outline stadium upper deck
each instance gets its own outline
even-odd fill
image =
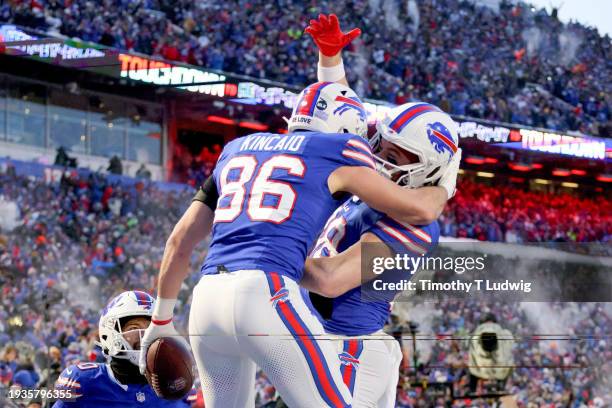
[[[335,12],[343,15],[344,24],[360,27],[364,33],[348,59],[349,79],[361,96],[397,103],[413,100],[428,100],[455,114],[558,130],[577,130],[587,134],[610,136],[610,37],[601,37],[596,30],[577,24],[561,24],[554,11],[551,15],[520,2],[488,1],[489,7],[479,6],[477,1],[444,0],[412,2],[385,1],[295,2],[284,1],[244,0],[211,3],[155,0],[135,1],[108,0],[97,4],[83,0],[69,1],[8,2],[0,8],[0,21],[14,23],[126,50],[136,51],[156,57],[300,86],[314,81],[316,74],[312,61],[314,50],[302,31],[309,19],[321,13]],[[342,13],[346,6],[351,6],[351,13]]]

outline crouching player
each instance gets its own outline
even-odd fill
[[[190,393],[185,400],[174,401],[161,399],[156,395],[144,376],[140,374],[138,364],[140,343],[143,332],[150,324],[154,300],[149,294],[141,291],[126,291],[117,296],[103,309],[99,324],[99,345],[107,359],[107,364],[102,364],[87,362],[67,367],[61,374],[56,383],[55,388],[66,392],[67,399],[57,401],[53,407],[114,408],[144,407],[183,408],[191,406],[191,400],[195,398],[195,393]]]
[[[402,353],[397,340],[381,331],[389,316],[393,293],[387,293],[388,300],[371,301],[362,299],[361,282],[361,246],[354,243],[385,243],[394,252],[400,251],[415,256],[425,255],[437,245],[439,234],[438,221],[425,225],[411,225],[382,214],[370,208],[353,196],[330,217],[311,254],[315,258],[342,254],[328,259],[309,260],[306,265],[306,274],[300,285],[329,298],[310,293],[311,298],[326,332],[338,338],[336,342],[344,382],[352,393],[354,407],[394,407]],[[395,108],[377,123],[377,132],[371,141],[379,171],[398,184],[410,188],[436,183],[449,166],[458,166],[461,153],[455,124],[449,116],[429,103],[410,103]],[[327,79],[346,83],[343,70],[339,69],[341,47],[347,44],[334,15],[328,17],[322,16],[307,29],[321,48],[319,75]],[[336,48],[329,49],[330,44],[336,44]]]

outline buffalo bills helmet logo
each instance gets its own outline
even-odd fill
[[[449,160],[457,150],[456,144],[451,133],[443,124],[439,122],[427,124],[427,132],[428,138],[430,142],[438,153],[444,153],[444,151],[448,151],[449,155]]]
[[[335,109],[333,113],[340,115],[349,110],[349,109],[353,109],[357,111],[361,119],[365,121],[366,119],[366,113],[365,109],[358,97],[352,97],[336,96],[335,101],[343,103]]]
[[[137,304],[147,310],[151,310],[154,302],[154,300],[150,294],[140,291],[133,291],[133,295],[134,294],[136,298]]]

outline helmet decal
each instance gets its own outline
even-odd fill
[[[436,122],[428,124],[426,128],[429,141],[433,145],[435,150],[439,153],[443,153],[445,151],[449,151],[449,161],[457,150],[457,146],[456,146],[450,131],[440,122]]]
[[[296,112],[297,115],[303,115],[312,116],[320,94],[322,89],[331,84],[331,82],[318,82],[307,87],[303,93],[302,97],[297,104],[298,108]]]
[[[302,90],[293,109],[292,114],[288,121],[288,130],[292,132],[297,130],[306,131],[313,131],[327,133],[351,133],[365,138],[367,134],[367,118],[366,111],[361,101],[355,92],[345,85],[331,82],[318,82],[308,86]]]
[[[148,294],[144,292],[136,290],[132,292],[135,294],[137,302],[139,306],[143,306],[145,309],[149,310],[151,309],[154,302],[154,301],[153,297]]]
[[[335,109],[333,113],[340,115],[350,109],[356,109],[360,116],[365,122],[366,118],[366,113],[365,109],[358,97],[352,97],[336,96],[335,101],[343,103],[339,107]]]
[[[370,145],[380,152],[382,139],[412,154],[416,157],[405,164],[392,163],[382,157],[375,155],[374,159],[377,163],[377,170],[382,174],[400,185],[414,188],[436,182],[445,171],[451,159],[458,150],[459,141],[456,124],[448,114],[431,104],[423,102],[411,102],[392,109],[376,124],[377,132],[370,140]]]
[[[416,104],[411,106],[406,109],[392,121],[389,125],[389,127],[398,133],[415,118],[427,112],[436,111],[441,112],[438,108],[433,105],[425,103],[420,104]]]

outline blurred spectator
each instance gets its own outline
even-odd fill
[[[54,164],[58,166],[76,168],[77,166],[77,162],[76,158],[74,158],[68,155],[64,147],[60,146],[57,150],[55,159]]]
[[[17,385],[30,388],[52,381],[58,370],[78,361],[102,362],[103,358],[95,344],[100,310],[112,296],[126,289],[139,289],[154,293],[156,277],[167,237],[190,201],[192,191],[163,191],[158,183],[142,183],[126,177],[117,182],[101,174],[70,172],[55,183],[0,171],[0,195],[17,204],[20,216],[20,225],[0,236],[0,353],[0,388]],[[460,301],[445,301],[435,305],[425,315],[439,342],[425,341],[431,350],[421,355],[421,364],[443,367],[431,378],[444,376],[461,389],[461,367],[465,359],[460,344],[451,340],[469,333],[488,310],[522,339],[514,358],[528,368],[516,369],[508,385],[522,405],[547,406],[569,399],[569,393],[586,406],[601,397],[607,405],[611,403],[612,353],[605,335],[612,326],[609,309],[597,304],[561,304],[549,306],[552,319],[563,317],[562,328],[579,339],[565,344],[531,340],[531,334],[543,332],[530,319],[545,313],[527,314],[521,305],[493,304]],[[612,209],[610,201],[602,197],[580,198],[566,194],[551,194],[502,185],[491,186],[464,179],[459,182],[458,194],[450,203],[441,220],[441,227],[445,235],[500,241],[512,234],[521,242],[571,240],[578,242],[606,241],[610,238]],[[176,325],[185,327],[190,303],[191,289],[198,281],[198,273],[192,273],[183,287],[176,310]],[[265,376],[259,373],[256,382],[256,394],[261,405],[274,406],[279,397]],[[416,407],[420,398],[414,390],[399,388],[398,407]],[[214,165],[220,146],[202,154],[202,169]],[[206,255],[206,242],[193,254],[191,265],[197,269]],[[562,363],[586,368],[567,370],[532,368]],[[401,382],[406,384],[411,364],[407,358]],[[394,321],[393,328],[407,326],[406,322]]]
[[[149,180],[151,179],[151,173],[146,167],[144,163],[139,167],[139,168],[136,173],[136,177],[139,178],[143,178]]]
[[[448,204],[447,209],[440,219],[442,234],[449,236],[477,239],[483,241],[504,241],[516,243],[525,242],[609,242],[612,235],[612,203],[607,200],[596,200],[580,198],[566,193],[551,194],[524,190],[511,185],[502,185],[490,186],[464,179],[459,184],[457,195]]]
[[[123,174],[123,169],[121,160],[118,156],[114,155],[113,155],[109,161],[109,165],[107,169],[111,174],[115,174],[119,175]]]
[[[357,26],[363,30],[362,38],[348,49],[347,61],[349,82],[361,96],[399,103],[415,100],[425,100],[444,107],[455,114],[561,130],[573,130],[589,134],[610,136],[610,38],[575,22],[562,24],[556,15],[520,2],[481,2],[457,0],[388,1],[354,0],[349,1],[297,2],[258,0],[239,0],[211,2],[148,0],[129,2],[118,0],[99,2],[75,0],[68,2],[9,2],[0,9],[0,20],[128,50],[225,71],[300,85],[316,81],[315,49],[303,31],[309,20],[321,13],[336,12],[345,28]]]

